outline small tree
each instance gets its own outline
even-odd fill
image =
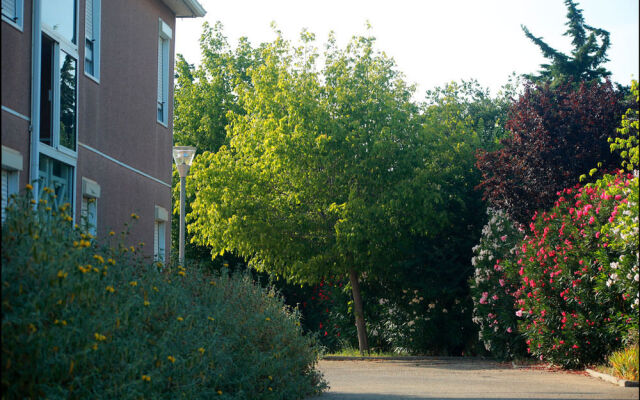
[[[607,139],[616,136],[616,129],[625,108],[621,94],[608,82],[581,83],[575,91],[568,82],[553,88],[548,84],[541,86],[526,86],[524,94],[512,107],[507,127],[513,134],[502,141],[503,148],[493,152],[482,151],[477,154],[477,166],[482,171],[483,179],[480,186],[484,191],[484,198],[489,200],[495,207],[506,211],[511,218],[526,225],[535,210],[551,208],[555,200],[556,193],[575,184],[579,176],[600,163],[605,170],[617,168],[621,159],[610,152]]]
[[[538,75],[528,74],[526,78],[538,84],[548,82],[554,85],[571,80],[575,82],[601,80],[610,76],[611,72],[600,65],[608,61],[606,53],[610,45],[609,32],[603,29],[595,28],[585,24],[582,12],[573,0],[564,0],[568,10],[567,17],[568,21],[566,24],[568,28],[564,35],[572,37],[573,48],[570,55],[565,54],[551,47],[539,37],[534,36],[527,27],[522,26],[525,35],[540,48],[544,57],[550,60],[551,64],[541,64],[541,70]],[[600,37],[600,43],[597,42]]]

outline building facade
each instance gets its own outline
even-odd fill
[[[2,202],[3,218],[7,199],[30,183],[34,186],[34,194],[38,197],[46,186],[55,190],[57,204],[71,203],[76,224],[82,224],[99,239],[107,236],[110,231],[120,232],[135,213],[139,218],[131,225],[130,244],[145,243],[144,254],[166,260],[170,247],[174,39],[176,17],[204,17],[205,11],[196,0],[2,0],[1,63]]]

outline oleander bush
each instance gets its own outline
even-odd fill
[[[96,398],[113,399],[146,398],[297,399],[320,391],[327,385],[314,367],[319,355],[314,337],[302,335],[298,311],[287,309],[276,291],[262,288],[245,275],[209,274],[199,271],[159,266],[145,261],[136,247],[125,247],[115,234],[103,246],[72,225],[67,204],[58,207],[52,194],[45,194],[36,209],[30,193],[13,199],[2,227],[2,398]]]
[[[483,228],[480,243],[473,248],[474,256],[471,261],[475,269],[474,275],[469,280],[471,295],[474,303],[473,320],[479,327],[479,339],[492,356],[498,359],[511,359],[526,355],[524,340],[517,327],[518,319],[514,313],[515,299],[518,295],[519,283],[519,277],[515,268],[515,258],[518,252],[518,245],[524,235],[519,227],[503,211],[490,208],[486,211],[490,219]]]
[[[522,282],[516,315],[524,317],[519,327],[527,337],[528,352],[540,359],[572,368],[602,361],[605,356],[622,345],[625,337],[638,328],[637,309],[638,250],[637,216],[634,226],[615,231],[619,216],[629,217],[633,221],[633,209],[637,215],[637,177],[620,172],[615,175],[606,175],[592,185],[571,187],[558,193],[559,197],[551,210],[535,215],[529,227],[530,231],[521,244],[521,252],[517,262]]]

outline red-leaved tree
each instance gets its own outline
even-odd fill
[[[610,151],[607,138],[617,136],[616,129],[626,108],[622,93],[607,82],[581,83],[577,89],[568,83],[552,88],[548,85],[540,86],[528,85],[523,94],[513,105],[510,111],[510,120],[505,124],[511,135],[502,140],[502,148],[493,152],[479,151],[477,155],[477,166],[482,173],[483,179],[479,186],[484,192],[484,199],[490,201],[495,207],[506,211],[508,216],[525,225],[536,210],[551,208],[558,192],[577,183],[580,175],[585,174],[601,162],[600,171],[615,169],[620,163],[620,159]]]

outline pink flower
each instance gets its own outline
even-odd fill
[[[595,237],[598,238],[600,237],[600,232],[596,232]]]
[[[589,220],[589,224],[593,224],[595,221],[595,219],[592,215]]]
[[[498,297],[495,293],[492,297],[493,300],[498,300]]]
[[[504,242],[505,240],[506,242],[507,235],[504,235],[499,238]]]
[[[519,311],[518,309],[515,313],[516,316],[518,317],[522,317],[523,312],[522,312],[521,308]]]
[[[505,284],[505,283],[504,279],[499,279],[499,283],[501,287],[502,285],[502,288]]]
[[[511,333],[513,331],[511,327],[508,327],[507,330],[508,333]]]

